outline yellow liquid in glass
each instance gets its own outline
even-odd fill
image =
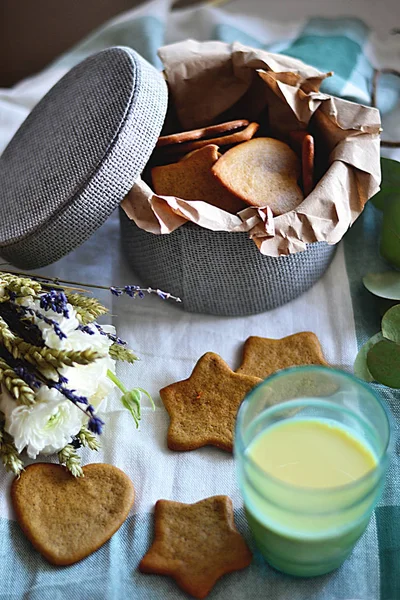
[[[357,480],[376,467],[377,461],[373,452],[363,441],[354,435],[350,431],[326,421],[314,419],[291,419],[274,425],[259,434],[250,445],[247,452],[254,462],[267,473],[280,480],[296,486],[315,488],[327,488],[341,486]]]
[[[367,526],[373,504],[380,490],[376,485],[377,456],[367,442],[355,432],[327,419],[293,418],[267,427],[256,436],[245,452],[253,460],[246,463],[245,470],[242,474],[242,488],[248,522],[258,546],[264,556],[272,566],[286,573],[302,576],[319,575],[333,570],[341,564]]]

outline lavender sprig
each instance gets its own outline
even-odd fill
[[[116,335],[109,332],[104,331],[104,329],[96,322],[91,323],[94,325],[101,335],[107,336],[111,341],[120,345],[127,345],[127,342],[123,340]]]
[[[118,297],[125,294],[133,298],[144,298],[145,294],[156,294],[163,300],[171,299],[181,303],[181,299],[167,292],[165,292],[159,289],[154,289],[150,287],[146,288],[141,288],[140,286],[132,285],[127,285],[122,287],[115,286],[111,286],[109,289],[113,295]]]
[[[35,316],[41,320],[42,320],[47,324],[51,326],[56,334],[60,340],[67,338],[66,334],[62,331],[59,325],[56,321],[52,319],[47,317],[42,313],[39,310],[28,307],[12,302],[11,304],[15,310],[21,314]]]
[[[138,286],[134,285],[126,285],[125,287],[124,285],[124,290],[127,295],[133,298],[139,297],[140,299],[144,298],[145,294],[143,290]]]
[[[123,287],[116,287],[114,286],[110,287],[110,290],[113,295],[118,296],[125,294],[133,298],[140,297],[138,298],[142,298],[145,296],[144,292],[145,291],[138,286],[134,285],[127,285]]]
[[[89,405],[88,400],[85,396],[80,396],[75,393],[75,390],[70,390],[64,387],[64,385],[60,383],[50,383],[49,387],[51,387],[57,390],[65,397],[76,405],[80,404]]]
[[[87,414],[91,416],[90,417],[88,423],[88,427],[89,431],[98,435],[102,434],[102,429],[105,423],[100,418],[95,415],[95,411],[94,407],[90,404],[89,404],[86,410]]]
[[[95,410],[93,406],[89,404],[88,399],[84,396],[78,396],[75,392],[75,390],[70,390],[64,387],[62,383],[57,383],[51,384],[50,382],[49,386],[57,390],[65,397],[73,403],[78,408],[85,414],[89,417],[88,424],[88,429],[99,436],[102,432],[103,427],[105,423],[100,418],[95,415]],[[86,409],[82,408],[81,404],[85,405]],[[66,379],[62,378],[63,384]]]
[[[37,389],[41,387],[41,383],[32,372],[31,372],[24,366],[21,365],[19,366],[14,367],[14,372],[33,389]]]
[[[81,331],[89,335],[94,335],[95,332],[91,328],[90,326],[86,325],[82,325],[78,327]]]
[[[5,272],[9,274],[23,276],[27,276],[34,280],[49,282],[52,281],[57,285],[60,283],[71,285],[76,285],[90,288],[108,290],[114,295],[119,296],[126,294],[132,297],[137,298],[135,297],[143,298],[145,294],[157,294],[161,299],[165,300],[169,299],[174,300],[177,302],[183,302],[180,298],[159,289],[154,289],[150,287],[144,288],[138,286],[128,285],[122,287],[114,286],[109,287],[96,284],[90,284],[57,278],[51,278],[42,276],[42,275],[33,273],[29,274],[23,272],[9,271]],[[139,292],[142,292],[142,296]]]
[[[21,311],[15,310],[15,303],[8,301],[0,303],[0,315],[8,325],[12,331],[27,342],[40,347],[45,345],[42,336],[40,328],[30,319],[21,318]]]
[[[22,379],[33,389],[37,389],[44,385],[57,390],[66,398],[72,402],[78,408],[87,415],[89,419],[88,424],[88,429],[94,433],[101,435],[104,423],[100,418],[95,415],[95,409],[88,401],[87,397],[76,395],[75,390],[71,390],[65,387],[68,382],[67,378],[60,374],[58,374],[58,382],[54,382],[39,373],[33,373],[25,366],[21,364],[14,366],[14,372]],[[80,404],[86,406],[85,410]]]
[[[105,423],[98,417],[94,415],[93,416],[89,418],[88,425],[88,430],[97,435],[101,435],[103,428],[103,427]]]
[[[113,295],[118,297],[122,295],[123,295],[124,292],[122,288],[119,288],[112,286],[109,288],[112,294]]]
[[[62,314],[65,318],[69,318],[69,312],[67,306],[68,301],[64,291],[60,290],[51,290],[45,293],[40,296],[40,307],[46,311],[48,310],[52,310],[58,314]]]

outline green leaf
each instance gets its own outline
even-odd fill
[[[382,319],[382,332],[384,337],[400,345],[400,304],[398,304],[388,310],[385,314]]]
[[[383,215],[382,229],[380,250],[382,257],[394,266],[400,269],[400,193],[389,198],[388,198],[385,204],[385,209]]]
[[[392,341],[385,339],[372,346],[367,355],[367,365],[370,372],[376,381],[385,385],[396,389],[400,388],[400,345]]]
[[[371,200],[374,205],[380,210],[384,210],[387,198],[393,194],[400,194],[400,162],[391,159],[381,158],[382,181],[381,185],[381,189]]]
[[[370,349],[377,343],[383,340],[383,336],[381,331],[370,338],[360,349],[356,357],[354,365],[354,374],[359,378],[368,382],[370,382],[374,380],[368,368],[367,363],[367,355]]]
[[[364,286],[372,293],[379,297],[394,300],[400,300],[400,273],[395,271],[387,271],[387,272],[367,274],[363,279]]]

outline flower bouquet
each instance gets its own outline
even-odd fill
[[[97,319],[108,311],[99,301],[73,288],[61,285],[60,280],[51,280],[38,276],[30,278],[18,273],[0,272],[0,456],[6,469],[18,476],[23,469],[22,452],[26,451],[29,458],[57,453],[59,461],[76,477],[83,476],[77,449],[83,446],[96,451],[99,447],[97,436],[101,434],[105,422],[97,415],[101,404],[115,385],[122,392],[121,401],[138,426],[141,416],[141,395],[145,394],[154,405],[148,393],[141,388],[127,389],[117,377],[115,370],[117,359],[131,363],[138,359],[116,334],[114,326],[98,324]],[[145,289],[135,286],[109,288],[114,295],[126,294],[134,298],[142,298],[146,293],[156,293],[163,299],[176,298],[159,290]]]

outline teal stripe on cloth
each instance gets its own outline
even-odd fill
[[[356,19],[339,19],[335,20],[311,19],[306,25],[296,40],[269,44],[264,44],[252,36],[231,25],[223,24],[218,24],[215,29],[215,38],[230,43],[237,41],[245,45],[285,54],[301,60],[315,67],[323,72],[334,71],[334,75],[323,82],[321,90],[327,93],[363,103],[369,102],[369,89],[372,76],[372,67],[363,55],[362,46],[369,29],[360,21]],[[354,87],[348,97],[343,93],[350,81]]]
[[[399,102],[400,96],[400,78],[394,74],[386,73],[380,76],[377,97],[377,105],[382,113],[388,113]]]
[[[249,46],[255,48],[269,49],[268,45],[263,43],[259,40],[245,32],[233,26],[225,24],[217,24],[214,31],[213,36],[216,40],[222,41],[228,43],[238,42],[244,45]]]
[[[370,31],[368,27],[361,19],[348,17],[332,19],[328,18],[316,17],[309,20],[303,30],[301,35],[332,36],[344,36],[356,42],[359,46],[363,46],[367,39]]]
[[[141,574],[138,568],[139,562],[151,545],[153,537],[153,514],[130,516],[115,535],[97,551],[78,563],[64,567],[57,567],[48,563],[31,545],[16,522],[0,519],[0,558],[3,576],[0,587],[0,600],[167,600],[188,600],[188,595],[181,591],[173,579],[165,576]],[[371,554],[377,552],[374,542],[374,532],[370,527],[357,544],[352,554],[341,568],[331,574],[314,578],[295,578],[283,575],[268,566],[256,548],[249,532],[244,512],[241,508],[235,511],[235,520],[237,527],[245,537],[253,553],[253,560],[249,568],[226,575],[217,582],[210,595],[211,600],[259,600],[264,597],[276,600],[287,600],[295,593],[296,600],[326,600],[350,598],[356,586],[365,586],[365,575],[363,571]]]
[[[259,49],[264,49],[277,54],[287,47],[287,41],[283,40],[269,44],[265,44],[249,34],[231,25],[223,24],[217,24],[215,27],[213,38],[227,43],[231,43],[235,41],[247,46]]]
[[[343,91],[347,83],[351,79],[354,68],[362,51],[360,45],[347,37],[341,35],[331,36],[303,35],[299,39],[282,51],[285,54],[301,60],[306,63],[311,65],[324,72],[333,71],[334,73],[333,77],[325,80],[321,87],[321,91],[334,95],[339,96],[343,95]],[[363,82],[363,92],[366,86]],[[372,68],[370,74],[372,77]]]
[[[347,99],[352,101],[357,102],[357,98],[362,104],[370,105],[371,99],[371,87],[373,74],[373,70],[370,63],[362,52],[361,53],[353,70],[351,76],[351,80],[345,86],[343,92]],[[397,96],[392,89],[392,95],[386,99],[382,96],[379,108],[384,112],[386,112],[394,106],[397,100]]]
[[[400,597],[400,506],[387,506],[376,509],[376,518],[378,537],[379,556],[380,566],[380,600],[398,600]]]
[[[329,19],[315,18],[309,20],[295,40],[283,40],[269,44],[263,42],[251,35],[229,24],[220,23],[215,26],[213,38],[230,43],[236,41],[245,45],[291,56],[315,67],[324,72],[333,71],[334,75],[322,82],[321,91],[366,105],[370,105],[373,68],[364,53],[364,47],[367,42],[370,30],[360,19],[352,18]],[[400,79],[392,75],[384,75],[380,78],[378,100],[378,107],[382,113],[386,113],[393,109],[400,97]]]
[[[372,75],[372,68],[363,55],[363,45],[368,37],[369,29],[361,20],[346,18],[333,20],[319,18],[309,20],[297,39],[282,52],[313,66],[324,72],[333,70],[334,76],[324,81],[321,87],[321,91],[351,100],[365,101],[365,95],[369,88]],[[359,88],[363,98],[356,95],[348,96],[344,93],[346,86],[350,81],[355,86]],[[361,59],[363,70],[357,70]]]

